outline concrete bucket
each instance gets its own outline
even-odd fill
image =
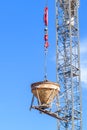
[[[37,99],[39,103],[39,107],[45,109],[45,108],[49,108],[50,107],[52,102],[54,99],[58,94],[60,90],[60,88],[58,84],[53,82],[47,81],[40,81],[42,82],[38,82],[31,84],[31,88],[32,92]]]

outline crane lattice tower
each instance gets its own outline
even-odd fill
[[[82,130],[82,118],[81,93],[80,74],[80,54],[79,35],[79,25],[78,16],[79,0],[55,0],[56,14],[56,73],[57,81],[60,85],[61,86],[60,91],[58,98],[59,105],[58,106],[58,115],[59,117],[63,117],[67,119],[67,122],[64,122],[60,120],[58,120],[58,130]]]

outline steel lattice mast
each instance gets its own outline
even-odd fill
[[[64,122],[60,120],[58,120],[58,130],[82,130],[82,112],[81,107],[82,109],[81,102],[81,97],[80,70],[80,52],[79,47],[80,49],[79,42],[79,29],[78,14],[79,0],[55,0],[56,14],[56,73],[57,81],[60,85],[61,91],[60,89],[60,94],[58,98],[59,105],[58,106],[58,115],[59,117],[63,117],[67,119],[67,122]]]

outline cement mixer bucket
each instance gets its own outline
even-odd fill
[[[54,99],[58,94],[60,90],[60,88],[58,84],[53,82],[45,81],[40,81],[42,82],[38,82],[31,84],[31,88],[32,92],[37,99],[39,103],[39,107],[44,109],[50,107],[52,102]]]

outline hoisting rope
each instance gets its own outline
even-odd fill
[[[46,0],[46,4],[44,8],[44,42],[45,40],[44,48],[44,52],[45,56],[44,61],[44,80],[47,80],[47,55],[49,43],[48,42],[48,0]]]
[[[46,82],[47,78],[47,49],[45,47],[44,54],[45,52],[44,61],[44,79]]]
[[[46,0],[46,4],[44,5],[48,6],[48,0]]]

